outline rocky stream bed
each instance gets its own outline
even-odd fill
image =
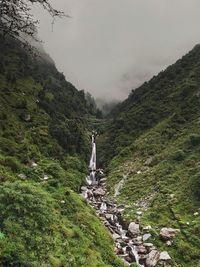
[[[120,205],[114,200],[110,201],[108,197],[108,193],[106,189],[106,181],[107,179],[102,169],[96,170],[96,133],[93,131],[92,138],[92,150],[89,168],[89,174],[86,178],[86,185],[81,187],[81,194],[94,209],[102,222],[109,230],[115,242],[115,251],[118,256],[122,258],[126,265],[130,266],[134,263],[141,267],[172,267],[171,263],[171,258],[167,251],[159,252],[157,248],[147,240],[151,237],[150,230],[151,232],[151,226],[142,226],[138,220],[127,223],[123,221],[122,214],[125,207],[124,205]],[[171,240],[179,231],[178,229],[168,228],[162,228],[160,231],[160,237],[167,245],[171,245]]]

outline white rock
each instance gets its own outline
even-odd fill
[[[157,264],[159,260],[160,254],[157,250],[152,250],[148,255],[147,259],[146,260],[146,267],[155,267]]]
[[[140,169],[138,172],[137,170],[137,174],[141,174],[142,173]]]
[[[116,233],[115,233],[112,235],[114,240],[122,238],[119,236],[121,235],[119,235]]]
[[[23,173],[21,173],[17,176],[23,180],[24,180],[28,177]]]
[[[168,240],[166,243],[167,246],[171,246],[172,245],[172,241]]]
[[[197,216],[200,214],[197,212],[196,212],[192,215]]]
[[[134,222],[131,222],[129,225],[128,229],[131,235],[134,236],[141,234],[140,233],[140,225]]]
[[[94,191],[94,195],[99,196],[103,196],[107,193],[101,188],[99,188]]]
[[[35,168],[39,165],[33,161],[31,161],[30,166],[34,168]]]
[[[153,228],[149,225],[145,226],[143,228],[144,231],[148,231],[152,229]]]
[[[152,247],[155,246],[151,243],[144,243],[142,244],[146,247]]]
[[[60,203],[65,204],[65,201],[63,200],[61,200]]]
[[[88,190],[87,187],[83,186],[81,187],[81,191],[87,191]]]
[[[142,211],[136,211],[136,214],[140,216],[141,214],[142,216]]]
[[[160,253],[160,258],[159,259],[164,261],[171,260],[171,258],[168,253],[167,251],[164,251]]]
[[[179,229],[169,228],[165,228],[165,227],[161,229],[160,232],[160,237],[164,240],[169,240],[175,237],[180,231]]]
[[[48,180],[49,179],[48,175],[45,174],[43,178],[44,180]]]
[[[143,237],[143,241],[147,241],[151,236],[151,234],[144,234]]]

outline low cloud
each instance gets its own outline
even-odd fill
[[[126,98],[130,91],[138,86],[174,62],[194,46],[195,44],[200,42],[200,15],[199,17],[200,4],[200,0],[108,0],[59,0],[53,2],[56,8],[63,10],[73,17],[56,21],[53,32],[52,33],[51,20],[45,12],[36,7],[34,11],[35,16],[40,19],[41,25],[39,29],[40,38],[44,40],[44,45],[47,52],[51,55],[60,71],[64,72],[66,78],[74,84],[79,89],[84,89],[97,97],[109,99],[122,99]]]

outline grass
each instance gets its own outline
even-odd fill
[[[173,118],[173,116],[160,123],[135,140],[136,141],[123,151],[111,161],[107,169],[109,174],[108,181],[108,189],[113,194],[115,185],[122,179],[123,175],[127,175],[124,185],[118,197],[118,202],[126,204],[126,208],[123,215],[125,220],[130,221],[138,217],[136,213],[138,209],[142,211],[141,224],[146,225],[151,225],[153,229],[152,240],[161,250],[167,250],[173,259],[173,266],[190,267],[197,266],[199,261],[200,249],[200,215],[194,216],[195,211],[200,214],[199,189],[200,154],[199,137],[199,121],[195,120],[183,125],[179,125],[171,138],[167,138],[164,134],[168,134],[168,130]],[[178,228],[182,231],[175,239],[172,247],[167,247],[163,242],[159,240],[159,232],[162,227],[173,227]],[[146,161],[151,157],[150,163],[146,166]],[[148,206],[143,206],[145,202]]]

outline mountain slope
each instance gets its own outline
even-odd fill
[[[112,238],[96,216],[94,212],[78,194],[80,187],[83,182],[87,170],[85,161],[89,155],[90,148],[89,137],[87,133],[87,119],[92,109],[88,109],[83,90],[79,91],[72,85],[65,81],[63,74],[59,73],[51,59],[46,54],[35,58],[30,57],[24,50],[18,42],[1,38],[0,43],[0,215],[0,266],[81,266],[85,267],[106,266],[123,266],[123,264],[114,254]]]
[[[107,170],[109,175],[108,180],[108,188],[112,194],[116,196],[119,202],[127,205],[124,215],[125,220],[139,219],[143,225],[149,224],[153,227],[150,240],[161,249],[169,251],[172,258],[172,266],[192,267],[198,264],[200,252],[200,197],[200,90],[200,47],[199,45],[180,60],[130,94],[129,98],[115,108],[112,113],[113,118],[109,123],[107,130],[99,139],[100,164],[108,162]],[[159,239],[159,232],[162,227],[172,227],[179,228],[181,232],[169,247]]]

